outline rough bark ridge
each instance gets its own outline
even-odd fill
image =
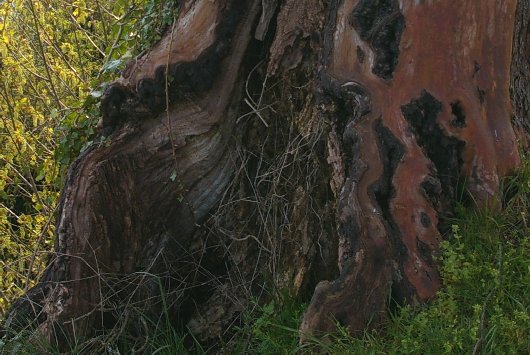
[[[384,316],[389,293],[399,302],[425,301],[433,297],[441,283],[433,257],[437,254],[440,235],[438,230],[439,212],[447,212],[457,186],[465,180],[472,196],[481,205],[492,203],[499,188],[499,180],[520,163],[515,135],[510,123],[509,81],[512,36],[516,1],[479,3],[468,1],[457,4],[443,1],[347,0],[332,2],[329,16],[321,83],[324,99],[333,107],[328,110],[335,117],[337,137],[343,137],[342,154],[345,158],[344,183],[338,196],[341,227],[341,275],[336,281],[319,283],[301,326],[302,332],[331,331],[337,322],[354,330],[360,330],[371,320],[376,322]],[[350,107],[345,112],[335,107]]]
[[[516,22],[516,0],[498,1],[337,0],[273,1],[184,1],[177,22],[149,52],[132,62],[103,97],[100,127],[108,138],[84,152],[70,169],[61,197],[54,254],[40,283],[14,304],[6,322],[9,327],[23,326],[32,318],[41,332],[59,344],[72,335],[92,335],[97,330],[112,327],[117,317],[110,308],[117,303],[131,304],[153,314],[160,313],[161,303],[154,301],[162,289],[170,291],[172,316],[206,340],[217,337],[247,304],[250,296],[262,293],[266,277],[255,275],[270,271],[273,290],[287,289],[301,297],[317,284],[300,329],[306,335],[333,330],[337,321],[354,332],[385,319],[389,295],[397,302],[427,302],[442,285],[434,258],[438,252],[440,214],[449,213],[458,188],[466,187],[479,206],[495,204],[500,180],[520,164],[516,140],[523,138],[528,110],[528,10],[528,1],[520,1]],[[515,107],[517,136],[511,124],[510,83]],[[265,212],[260,209],[266,196],[278,203]],[[224,250],[211,245],[211,239],[223,239],[228,246]],[[203,287],[206,275],[218,277],[215,286]],[[244,280],[245,287],[234,286],[234,275]],[[128,274],[139,278],[132,287]],[[512,38],[518,44],[512,59]],[[230,212],[218,212],[229,204]],[[269,88],[266,80],[277,80]]]
[[[165,37],[146,54],[128,67],[122,77],[110,87],[102,101],[102,129],[109,137],[84,152],[70,168],[60,201],[54,254],[40,283],[24,297],[17,301],[7,319],[7,326],[17,326],[34,318],[41,333],[59,344],[65,344],[64,337],[92,335],[96,330],[113,326],[107,310],[122,303],[136,303],[143,295],[143,301],[153,298],[161,291],[156,279],[142,284],[139,291],[135,285],[139,280],[119,280],[125,276],[140,271],[156,275],[180,275],[161,285],[166,289],[198,282],[196,268],[186,267],[194,253],[202,252],[203,246],[192,241],[193,231],[220,198],[231,176],[233,169],[228,142],[234,122],[237,103],[239,70],[250,39],[259,7],[257,0],[242,5],[235,1],[189,1],[181,7],[179,19]],[[169,84],[169,106],[166,111],[166,88]],[[178,295],[174,295],[173,303],[179,303]],[[152,305],[155,313],[160,304]],[[140,281],[150,278],[143,274]]]

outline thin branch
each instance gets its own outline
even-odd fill
[[[60,100],[54,85],[50,71],[49,65],[46,58],[44,49],[41,38],[40,33],[39,25],[35,9],[32,1],[30,0],[26,2],[29,3],[29,8],[33,18],[35,26],[36,34],[38,45],[39,51],[42,58],[48,80],[50,84],[51,90],[58,107],[62,107],[66,106]]]

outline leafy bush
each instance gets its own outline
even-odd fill
[[[11,300],[33,285],[43,270],[48,252],[52,249],[56,206],[58,195],[67,167],[83,148],[91,143],[99,114],[98,100],[105,88],[100,84],[114,78],[127,60],[156,40],[174,15],[175,2],[168,0],[101,0],[97,1],[81,0],[8,0],[0,2],[0,142],[2,148],[0,152],[0,318]]]

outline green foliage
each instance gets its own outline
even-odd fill
[[[530,249],[529,226],[527,222],[530,203],[530,161],[516,175],[505,183],[504,209],[480,212],[462,207],[458,208],[457,217],[452,220],[452,232],[442,244],[442,253],[439,259],[444,287],[429,305],[406,306],[397,309],[380,329],[368,331],[356,338],[349,336],[346,329],[340,327],[336,333],[327,335],[326,339],[309,339],[304,345],[299,344],[298,327],[305,305],[286,297],[261,305],[257,303],[250,308],[240,327],[234,329],[232,340],[221,347],[227,353],[287,354],[299,352],[321,352],[334,354],[457,353],[472,353],[475,349],[479,353],[527,353],[530,342]],[[189,352],[189,343],[194,344],[194,353],[205,353],[190,334],[181,329],[176,331],[168,322],[145,324],[147,342],[140,342],[125,335],[109,342],[109,337],[96,338],[87,343],[79,342],[72,346],[72,353],[86,353],[90,344],[103,343],[107,352],[115,354],[132,353],[141,345],[153,353],[169,354]],[[12,340],[6,344],[0,344],[0,350],[30,353],[38,353],[44,350],[54,354],[55,349],[47,349],[45,343]],[[167,320],[167,313],[162,316]]]
[[[159,40],[167,26],[171,24],[176,16],[177,9],[176,8],[174,2],[162,0],[149,0],[146,4],[144,13],[139,22],[137,27],[138,35],[136,36],[137,40],[135,44],[135,48],[139,48],[141,50],[145,50],[153,43]]]
[[[237,353],[277,354],[292,353],[297,348],[298,342],[298,323],[305,308],[305,304],[300,304],[289,298],[285,298],[282,304],[272,301],[262,306],[256,304],[253,312],[250,312],[244,319],[244,326],[238,329],[235,338],[239,340],[235,341],[235,346],[228,352]]]
[[[56,203],[66,170],[74,158],[92,142],[99,113],[99,100],[105,88],[102,83],[112,80],[124,66],[126,61],[156,40],[174,16],[175,2],[168,0],[46,0],[8,0],[0,2],[0,144],[3,148],[0,152],[0,318],[11,300],[33,285],[43,270],[47,254],[52,249]]]
[[[530,232],[527,215],[530,210],[530,162],[526,162],[517,175],[505,182],[504,208],[499,211],[478,211],[460,206],[456,217],[452,221],[452,234],[442,243],[441,272],[444,282],[444,287],[429,305],[405,306],[396,311],[382,329],[367,331],[358,338],[351,338],[345,329],[341,329],[335,334],[329,334],[326,341],[311,339],[301,349],[298,343],[298,324],[301,308],[295,303],[279,308],[271,304],[262,309],[261,315],[250,321],[241,337],[244,344],[246,337],[251,338],[249,348],[258,353],[294,353],[299,350],[341,354],[424,353],[428,354],[447,353],[472,353],[475,348],[480,353],[527,353],[530,339]]]

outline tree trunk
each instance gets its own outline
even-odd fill
[[[71,336],[90,336],[100,330],[142,323],[131,313],[154,317],[167,310],[173,321],[185,324],[202,340],[219,337],[255,297],[271,292],[287,292],[301,298],[313,295],[300,327],[304,335],[332,331],[337,322],[356,332],[384,320],[390,297],[397,302],[425,302],[442,286],[435,260],[441,238],[442,219],[464,192],[480,207],[498,205],[499,181],[519,165],[518,143],[526,144],[528,105],[528,0],[485,1],[397,0],[295,0],[273,1],[198,0],[182,2],[176,23],[152,49],[129,64],[119,79],[110,85],[102,101],[101,140],[82,153],[68,172],[57,215],[55,249],[41,282],[13,305],[5,326],[17,328],[32,320],[42,334],[61,345]],[[511,89],[515,114],[512,121]]]

